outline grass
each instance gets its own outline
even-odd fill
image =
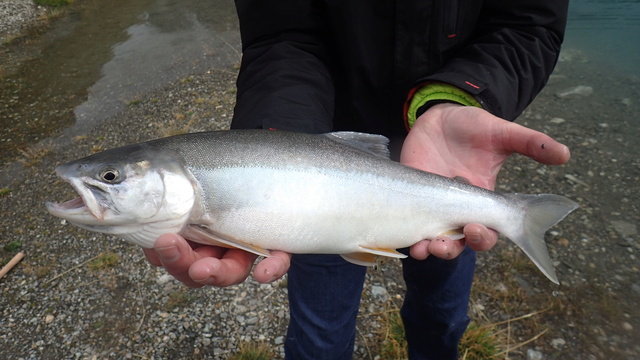
[[[169,298],[166,304],[167,310],[171,310],[175,308],[181,307],[185,307],[191,303],[195,299],[187,290],[181,289],[173,291],[169,294]]]
[[[106,252],[99,255],[87,265],[89,268],[95,271],[108,269],[116,266],[119,260],[119,256],[112,252]]]
[[[6,188],[0,188],[0,198],[4,197],[10,194],[11,193],[11,189],[4,187]]]
[[[22,243],[18,241],[12,241],[4,245],[4,250],[8,252],[12,252],[16,251],[21,248],[22,248]]]
[[[274,358],[274,355],[269,345],[262,343],[258,343],[256,344],[247,342],[239,345],[239,350],[228,358],[228,360],[270,360]]]
[[[185,123],[183,123],[187,116],[187,115],[181,113],[177,113],[173,115],[177,121],[168,125],[161,127],[158,132],[161,137],[165,137],[184,134],[188,133],[198,118],[190,116],[190,120]]]
[[[383,359],[408,359],[407,346],[404,329],[399,310],[393,302],[388,302],[383,313],[381,315],[381,328],[378,332],[378,340],[379,345],[377,349],[378,355]]]
[[[46,6],[55,7],[67,6],[73,2],[73,0],[34,0],[34,2],[38,5]]]
[[[490,359],[503,360],[509,359],[515,353],[522,353],[521,348],[543,336],[550,329],[539,326],[539,318],[544,314],[553,314],[558,306],[553,300],[534,299],[519,289],[514,280],[508,281],[513,276],[507,272],[504,280],[505,286],[497,286],[479,282],[474,283],[473,299],[483,298],[485,303],[494,305],[498,304],[500,312],[507,315],[509,319],[502,321],[496,321],[489,318],[484,312],[484,307],[471,300],[471,315],[472,320],[459,344],[459,355],[461,360],[486,360]],[[385,309],[380,313],[372,314],[380,326],[375,332],[372,340],[365,340],[367,347],[373,350],[372,357],[376,356],[381,359],[398,360],[408,358],[404,329],[398,308],[393,301],[389,300],[385,305]],[[542,310],[532,310],[528,307],[533,303],[537,304],[541,302],[548,303],[548,307]],[[515,313],[525,314],[518,316],[508,316]],[[520,260],[513,260],[512,267]]]
[[[19,149],[19,151],[22,155],[22,157],[19,161],[26,167],[33,167],[39,165],[42,159],[53,151],[53,146],[51,142],[41,142],[31,147],[24,149],[26,150]]]
[[[461,358],[465,360],[474,360],[495,359],[502,349],[502,345],[498,335],[492,330],[492,326],[480,326],[475,322],[471,322],[459,344],[459,350]]]

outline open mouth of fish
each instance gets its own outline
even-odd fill
[[[78,180],[67,180],[73,187],[80,196],[65,202],[58,203],[52,202],[47,202],[46,206],[49,212],[53,215],[67,220],[71,222],[90,225],[98,225],[104,221],[104,208],[100,205],[100,201],[95,194],[100,189],[93,189]]]

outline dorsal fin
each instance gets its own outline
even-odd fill
[[[389,139],[381,135],[356,132],[340,131],[342,132],[334,132],[322,134],[323,135],[334,141],[360,150],[368,153],[388,159],[390,158],[390,153],[388,147]]]

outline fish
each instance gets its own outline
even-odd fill
[[[577,203],[561,195],[541,194],[499,193],[446,177],[406,166],[390,159],[387,138],[381,135],[352,132],[336,132],[317,134],[255,129],[203,132],[178,135],[112,149],[60,165],[55,172],[76,190],[80,197],[63,203],[46,202],[49,213],[87,230],[114,235],[145,248],[151,248],[161,234],[176,233],[198,243],[242,249],[268,258],[273,250],[310,254],[339,254],[348,261],[361,265],[374,265],[378,256],[406,258],[399,250],[423,240],[445,235],[455,240],[464,237],[461,230],[467,223],[480,223],[504,235],[520,247],[546,277],[558,285],[558,279],[544,240],[545,232],[578,207]]]

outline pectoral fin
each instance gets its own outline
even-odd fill
[[[227,235],[216,232],[205,226],[189,225],[183,229],[180,234],[184,237],[199,243],[224,247],[229,248],[235,248],[256,254],[256,255],[268,257],[270,255],[270,251],[261,247]]]
[[[464,236],[463,229],[459,228],[461,229],[456,229],[448,230],[438,235],[439,236],[445,236],[453,240],[459,240],[463,238],[464,238]]]
[[[363,246],[359,246],[359,248],[363,251],[361,252],[367,253],[395,258],[406,258],[407,256],[395,250],[396,249],[376,248]]]

